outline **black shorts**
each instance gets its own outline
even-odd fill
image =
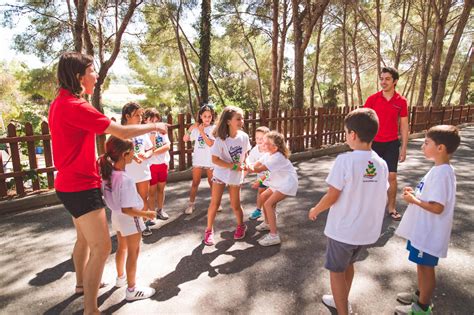
[[[64,192],[56,191],[57,196],[64,206],[75,219],[80,218],[79,217],[92,211],[100,209],[105,207],[105,205],[102,197],[102,193],[100,189],[97,188],[88,190],[76,192]]]
[[[401,143],[398,139],[397,140],[386,142],[379,142],[373,141],[372,148],[382,159],[386,161],[390,173],[391,172],[397,172],[398,163],[400,151],[400,147]]]

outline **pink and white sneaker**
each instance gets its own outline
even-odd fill
[[[207,230],[205,231],[204,242],[205,245],[210,246],[214,245],[214,234],[212,228],[211,230]]]
[[[238,225],[234,233],[234,239],[237,240],[243,239],[245,237],[247,229],[247,226],[244,224],[240,224],[242,225]]]

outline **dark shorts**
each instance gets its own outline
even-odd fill
[[[352,264],[360,259],[361,253],[367,246],[365,245],[352,245],[337,241],[328,237],[327,240],[326,257],[325,268],[333,272],[344,272],[350,264]]]
[[[382,159],[386,161],[390,173],[391,172],[397,172],[398,163],[400,151],[400,144],[401,146],[400,140],[396,140],[387,142],[378,142],[374,141],[372,144],[372,148]]]
[[[57,196],[64,206],[74,218],[78,218],[83,215],[98,209],[105,208],[105,204],[102,197],[102,193],[100,189],[96,188],[88,190],[76,192],[64,192],[56,191]]]
[[[409,260],[419,265],[434,267],[438,265],[439,258],[437,257],[421,251],[416,248],[412,246],[410,241],[407,241],[407,249],[409,252]]]
[[[168,165],[164,163],[162,164],[152,164],[150,167],[151,177],[150,184],[151,186],[155,185],[159,183],[167,182],[168,174]]]

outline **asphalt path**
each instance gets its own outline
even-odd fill
[[[153,228],[153,235],[144,240],[139,260],[138,283],[156,288],[158,293],[150,299],[128,303],[124,301],[124,289],[114,288],[115,274],[114,254],[110,255],[102,278],[110,284],[99,292],[100,310],[108,314],[335,314],[321,303],[321,296],[330,292],[328,271],[323,268],[326,239],[323,233],[327,214],[321,215],[315,223],[307,220],[307,212],[323,195],[327,188],[325,180],[336,156],[328,156],[295,163],[300,181],[298,196],[284,200],[280,205],[278,221],[282,244],[266,248],[259,246],[257,240],[263,235],[254,229],[259,222],[249,221],[248,235],[241,242],[232,239],[235,222],[226,192],[223,199],[224,211],[218,214],[215,225],[217,245],[209,247],[202,244],[210,195],[206,180],[202,181],[197,200],[197,210],[190,216],[184,215],[190,182],[171,183],[166,189],[166,209],[172,217],[167,221],[163,221]],[[60,205],[20,213],[0,216],[0,314],[82,314],[82,297],[74,295],[75,280],[71,254],[76,235],[70,217]],[[474,314],[474,208],[473,204],[474,152],[474,126],[462,129],[462,143],[452,160],[457,176],[457,197],[451,241],[447,259],[441,259],[437,270],[437,287],[434,294],[435,314]],[[395,299],[396,293],[413,289],[416,285],[416,266],[408,261],[405,241],[393,234],[398,224],[386,216],[380,239],[364,253],[362,261],[355,264],[356,271],[350,298],[355,314],[392,314],[397,303]],[[420,149],[423,139],[410,140],[407,161],[399,165],[399,187],[415,186],[433,164],[425,160]],[[255,206],[255,192],[247,183],[242,190],[242,202],[247,218]],[[403,213],[407,205],[398,198],[398,210]],[[114,253],[116,246],[116,235],[111,231]]]

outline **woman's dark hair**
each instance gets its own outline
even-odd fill
[[[67,90],[77,97],[80,97],[83,92],[83,88],[80,82],[79,77],[84,76],[87,68],[93,64],[93,57],[83,54],[76,52],[67,52],[62,54],[58,64],[57,75],[59,87]]]
[[[150,118],[150,119],[154,118],[158,118],[156,119],[161,120],[161,117],[157,110],[154,108],[147,108],[144,112],[144,114],[142,118],[142,123],[145,123],[146,120]]]
[[[204,112],[208,111],[210,112],[212,117],[211,122],[211,124],[214,124],[215,118],[215,112],[213,106],[208,104],[205,104],[201,106],[198,112],[198,123],[201,124],[203,123],[201,116]]]
[[[121,124],[121,125],[125,125],[127,121],[126,115],[132,115],[135,110],[141,109],[141,106],[138,104],[134,102],[130,102],[126,104],[125,104],[122,109]]]
[[[215,137],[218,137],[224,140],[230,135],[228,122],[232,119],[234,115],[240,113],[243,117],[243,112],[240,108],[233,106],[227,106],[227,108],[226,106],[221,114],[220,114],[218,123],[216,129],[215,127],[213,133]]]
[[[114,136],[110,136],[105,145],[106,149],[105,153],[99,157],[98,162],[101,177],[104,181],[108,181],[111,186],[110,179],[112,174],[113,168],[113,164],[119,161],[123,154],[128,151],[133,151],[134,146],[132,140],[123,140]]]

